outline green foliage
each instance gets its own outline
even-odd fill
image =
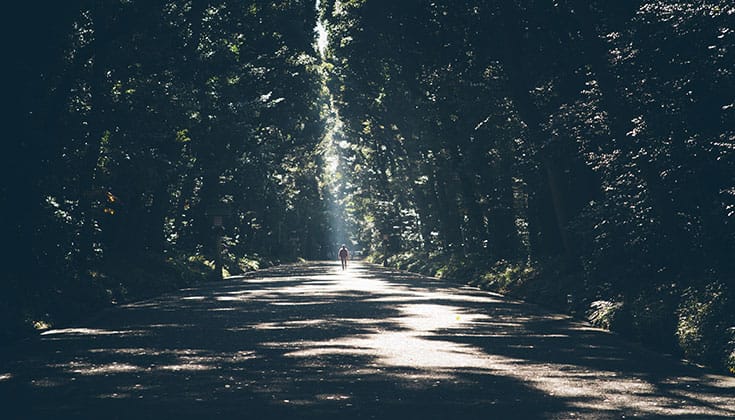
[[[467,283],[468,282],[477,275],[478,270],[471,261],[471,258],[462,258],[455,256],[451,256],[448,260],[437,269],[434,276],[441,279],[447,279],[463,283]]]
[[[366,261],[374,263],[382,263],[384,260],[386,265],[400,269],[435,277],[447,278],[447,267],[449,263],[449,257],[437,252],[428,253],[417,249],[415,252],[408,251],[388,256],[379,252],[369,255]]]
[[[17,37],[8,65],[13,82],[7,97],[14,103],[3,159],[3,176],[2,197],[14,197],[0,226],[3,238],[14,245],[6,256],[10,273],[0,301],[0,315],[9,322],[0,330],[12,335],[34,323],[59,324],[114,303],[148,296],[202,280],[212,274],[217,233],[207,209],[226,203],[233,211],[224,221],[227,254],[223,259],[225,270],[236,273],[303,256],[315,258],[325,255],[324,210],[318,186],[320,156],[313,150],[322,138],[321,81],[312,40],[317,11],[301,2],[149,2],[138,1],[73,3],[43,6],[16,5],[7,16],[34,16],[31,20],[5,25]]]
[[[238,266],[242,272],[252,271],[257,270],[261,268],[265,268],[267,265],[263,264],[260,260],[246,257],[242,257],[238,259]]]
[[[682,300],[677,311],[678,319],[676,334],[679,344],[686,358],[696,361],[709,364],[732,364],[733,340],[733,328],[735,324],[735,315],[732,310],[732,296],[724,284],[717,282],[712,282],[701,288],[689,288],[684,292]]]
[[[212,272],[219,234],[225,234],[223,268],[233,274],[284,261],[332,256],[335,241],[353,243],[375,262],[478,285],[591,317],[594,322],[660,348],[680,346],[689,357],[720,362],[727,353],[725,333],[735,303],[725,290],[735,290],[735,225],[734,72],[735,31],[728,29],[734,7],[726,1],[697,2],[521,1],[322,1],[318,12],[309,1],[59,2],[40,8],[16,2],[6,14],[13,41],[7,50],[10,106],[4,144],[0,195],[12,198],[0,223],[0,236],[12,245],[5,256],[9,270],[0,303],[0,314],[13,325],[49,324],[107,304],[197,281]],[[315,49],[314,28],[320,16],[331,40],[323,61]],[[221,233],[212,229],[211,206],[227,204],[232,210]],[[720,278],[721,289],[707,289],[693,279]],[[30,23],[15,16],[34,16]]]
[[[620,328],[617,326],[618,318],[623,308],[623,303],[605,300],[596,300],[591,303],[589,311],[586,318],[595,326],[609,330],[613,330],[617,331]]]
[[[520,264],[513,264],[506,261],[499,261],[488,271],[481,276],[482,285],[487,288],[505,294],[514,294],[515,291],[529,286],[532,282],[537,282],[539,273],[537,267]]]
[[[354,238],[380,263],[447,278],[462,280],[582,315],[587,313],[596,325],[615,330],[652,346],[677,353],[677,307],[685,306],[681,291],[697,285],[691,280],[715,275],[731,288],[735,264],[734,188],[733,103],[726,93],[735,89],[733,33],[726,22],[734,9],[726,2],[622,2],[584,1],[544,2],[535,0],[478,2],[430,1],[320,3],[331,43],[327,53],[328,86],[342,121],[344,160],[350,164],[339,181],[350,220],[356,221]],[[687,331],[706,329],[687,311]],[[700,318],[717,317],[715,305],[701,308]],[[684,347],[695,347],[697,333],[688,332]],[[714,345],[714,334],[706,334],[701,340]],[[720,303],[735,313],[732,302]]]
[[[678,353],[675,336],[676,324],[676,308],[679,297],[679,291],[675,288],[662,286],[650,289],[644,289],[624,297],[621,309],[615,315],[614,331],[618,332],[654,349]]]

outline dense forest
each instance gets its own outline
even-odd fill
[[[338,135],[343,176],[339,192],[357,243],[367,245],[374,260],[391,266],[469,282],[564,309],[661,349],[677,349],[691,359],[735,367],[735,29],[732,25],[735,8],[730,1],[561,1],[370,0],[366,1],[323,1],[320,11],[331,37],[326,61],[330,90],[342,121]]]
[[[8,121],[5,132],[2,234],[6,261],[0,309],[8,335],[35,324],[38,328],[63,322],[90,310],[212,277],[220,236],[224,268],[231,274],[287,260],[324,257],[325,211],[319,194],[320,170],[319,144],[323,136],[320,61],[314,46],[315,7],[312,1],[106,1],[16,3],[3,15],[9,46]]]
[[[376,263],[472,284],[564,310],[651,346],[700,362],[735,369],[735,47],[734,7],[729,1],[433,0],[228,1],[224,0],[108,0],[9,5],[3,22],[7,75],[2,186],[5,271],[0,306],[4,339],[65,322],[103,307],[198,282],[297,259],[335,258],[336,245],[343,242]]]

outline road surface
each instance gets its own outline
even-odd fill
[[[355,263],[342,272],[339,262],[314,262],[277,267],[220,283],[188,289],[151,300],[121,306],[71,328],[49,330],[36,339],[5,349],[0,367],[0,418],[159,419],[195,418],[230,419],[491,419],[495,418],[586,419],[652,418],[711,419],[735,417],[735,378],[712,373],[645,350],[618,337],[559,314],[473,288],[454,285],[421,276]]]

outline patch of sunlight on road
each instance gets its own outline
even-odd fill
[[[49,364],[48,367],[62,370],[68,374],[75,374],[85,376],[105,376],[128,373],[179,372],[191,372],[210,371],[222,369],[256,358],[254,351],[219,352],[213,353],[209,350],[197,349],[166,349],[144,348],[95,348],[87,351],[92,355],[101,354],[132,356],[134,360],[129,363],[114,362],[108,363],[96,363],[82,358],[59,364]],[[37,387],[63,386],[62,382],[48,380],[33,383]],[[175,360],[170,361],[172,355]]]
[[[256,358],[255,352],[251,350],[247,350],[231,352],[213,352],[203,349],[169,349],[147,348],[95,348],[88,350],[92,354],[108,353],[107,354],[132,356],[141,358],[164,357],[168,360],[172,356],[176,358],[179,363],[175,365],[196,363],[214,365],[219,365],[229,363],[237,363]],[[165,365],[149,364],[148,368],[152,367],[161,368]]]
[[[150,335],[150,332],[142,330],[110,330],[86,328],[68,328],[64,329],[54,329],[46,331],[40,334],[45,341],[56,341],[68,339],[76,337],[91,336],[107,336],[130,337],[134,336],[139,337]]]
[[[712,406],[716,406],[721,403],[721,398],[714,396],[710,393],[705,394],[698,392],[700,387],[704,386],[706,387],[719,388],[725,392],[729,391],[731,406],[730,415],[735,419],[735,378],[718,375],[709,374],[699,378],[689,377],[680,377],[664,380],[664,384],[673,387],[668,392],[673,396],[679,398],[681,402],[700,400]],[[703,377],[706,381],[702,381]]]
[[[203,301],[207,299],[207,297],[203,296],[185,296],[187,297],[183,297],[180,299],[187,301]]]
[[[413,301],[425,300],[426,301],[435,301],[437,298],[435,291],[426,292],[416,291],[407,289],[405,290],[393,290],[390,296],[382,296],[368,299],[365,301],[375,303],[390,302]],[[488,296],[452,295],[442,295],[441,299],[447,301],[482,303],[500,303],[498,302],[509,303],[498,299],[494,299]]]
[[[106,364],[91,364],[79,362],[72,362],[65,365],[69,373],[74,373],[84,375],[102,375],[132,372],[136,372],[145,370],[145,367],[124,363],[113,362]]]
[[[326,329],[338,326],[349,326],[374,325],[380,321],[370,318],[347,318],[337,317],[337,318],[310,320],[276,321],[278,322],[265,322],[239,327],[234,327],[226,328],[227,331],[236,332],[243,332],[251,330],[287,330],[307,328],[315,328]]]
[[[373,333],[320,342],[309,342],[299,343],[306,348],[287,353],[286,357],[310,357],[333,354],[345,354],[366,355],[374,357],[378,363],[387,366],[435,370],[439,368],[452,369],[466,368],[479,369],[489,369],[491,364],[488,359],[492,356],[478,357],[483,354],[482,349],[467,345],[444,340],[430,339],[430,333],[465,327],[475,321],[490,318],[486,315],[465,313],[462,308],[443,305],[427,304],[405,304],[395,308],[401,313],[398,317],[386,319],[385,323],[394,323],[404,328],[399,331],[377,330]],[[498,362],[493,355],[492,362]]]
[[[272,299],[271,305],[298,305],[325,304],[329,302],[295,302],[286,298],[279,302],[278,298],[296,296],[309,296],[313,297],[336,296],[347,293],[367,293],[379,295],[385,293],[397,293],[397,287],[379,279],[369,278],[359,274],[364,271],[350,267],[343,271],[337,264],[328,274],[307,276],[285,276],[279,277],[275,280],[269,277],[267,281],[260,279],[245,279],[246,283],[276,283],[273,287],[265,287],[261,288],[228,292],[218,295],[214,299],[221,302],[248,301],[254,299]],[[278,283],[289,283],[290,281],[297,284],[285,286],[278,285]]]
[[[169,365],[159,366],[158,369],[166,371],[171,371],[175,372],[182,371],[203,371],[212,370],[217,368],[216,366],[200,364],[192,363],[186,363],[188,364]]]
[[[245,327],[228,328],[229,331],[237,332],[251,329],[262,330],[273,330],[296,329],[312,326],[318,326],[324,324],[323,320],[314,319],[316,320],[300,320],[281,322],[264,322]]]
[[[117,399],[121,400],[128,399],[132,398],[132,394],[128,393],[109,393],[107,394],[101,394],[96,397],[96,398],[101,399]]]
[[[477,357],[479,349],[469,346],[448,341],[432,340],[422,338],[410,332],[394,332],[390,331],[326,342],[302,343],[310,349],[293,351],[284,355],[288,357],[310,357],[333,354],[344,354],[366,355],[374,357],[377,363],[386,366],[433,370],[439,368],[455,369],[460,368],[488,368],[487,361]]]
[[[535,363],[520,359],[488,354],[479,348],[453,342],[426,338],[420,334],[427,332],[428,323],[408,321],[402,325],[418,325],[419,329],[402,332],[388,331],[321,342],[300,342],[301,349],[285,353],[286,357],[312,359],[319,356],[338,355],[372,356],[375,366],[417,369],[424,371],[395,375],[409,386],[414,379],[426,379],[459,380],[464,372],[470,371],[482,374],[512,377],[548,395],[565,399],[570,406],[583,409],[612,411],[634,409],[644,413],[659,414],[664,410],[681,415],[693,414],[692,408],[681,406],[683,399],[696,399],[696,390],[691,393],[671,393],[667,396],[658,396],[661,392],[651,383],[638,377],[626,378],[618,377],[616,372],[583,368],[576,365],[553,363]],[[719,401],[715,398],[709,401],[713,404],[708,415],[735,415],[735,409],[724,412],[714,405]]]
[[[479,314],[463,313],[462,308],[443,305],[431,304],[410,304],[397,307],[402,315],[395,319],[399,324],[414,332],[428,332],[446,329],[464,328],[468,325],[479,320],[490,320],[490,316],[483,314]]]
[[[180,329],[187,328],[191,328],[195,327],[195,324],[187,323],[186,324],[182,323],[159,323],[157,324],[150,324],[145,326],[148,328],[158,329],[171,328],[175,328]]]
[[[376,358],[377,362],[386,366],[427,369],[488,368],[488,361],[477,357],[483,350],[472,346],[444,340],[431,339],[427,336],[434,332],[445,332],[454,329],[465,328],[477,321],[490,320],[489,315],[469,313],[460,307],[426,303],[409,304],[403,303],[394,307],[401,315],[379,321],[388,324],[394,324],[402,328],[398,331],[388,331],[373,328],[375,333],[352,336],[320,342],[300,342],[298,350],[288,352],[285,356],[306,358],[322,355],[367,355]],[[399,293],[414,300],[424,301],[429,299],[458,301],[464,298],[438,292],[420,292],[376,278],[363,277],[364,270],[349,268],[343,271],[338,267],[332,271],[333,275],[320,280],[332,279],[317,285],[310,285],[287,287],[288,293],[330,294],[347,291],[365,291],[375,295],[394,296]],[[288,343],[267,343],[273,347],[289,347]],[[377,319],[363,320],[359,322],[363,324],[377,323]],[[274,329],[275,325],[262,325],[262,327]],[[290,327],[281,323],[281,327]]]
[[[683,404],[683,399],[696,400],[696,392],[662,393],[657,383],[629,374],[623,377],[617,372],[581,365],[527,360],[487,353],[493,349],[486,350],[472,345],[449,341],[454,336],[484,337],[483,333],[475,334],[482,325],[504,326],[504,332],[493,336],[544,337],[569,337],[564,334],[541,334],[523,330],[523,324],[538,317],[514,317],[512,322],[498,322],[486,314],[468,313],[463,307],[423,302],[430,298],[435,302],[462,301],[497,303],[499,298],[463,294],[451,289],[422,292],[384,280],[361,277],[362,270],[336,272],[336,279],[318,285],[289,287],[289,292],[330,293],[347,290],[367,290],[380,296],[369,301],[401,302],[395,308],[401,315],[382,320],[387,325],[396,325],[395,329],[372,328],[372,332],[321,341],[290,343],[263,343],[268,346],[286,349],[285,357],[313,360],[333,355],[367,357],[373,360],[374,374],[395,375],[409,387],[416,377],[459,380],[468,372],[513,378],[549,395],[564,399],[573,408],[616,412],[633,409],[649,415],[669,414],[682,415],[700,414],[702,408]],[[723,402],[713,395],[706,416],[735,416],[735,408],[722,410]],[[569,328],[574,331],[600,331],[583,324],[573,323]],[[732,381],[719,378],[723,390],[735,389],[735,377]],[[390,368],[406,368],[411,373],[389,373]],[[546,318],[555,320],[570,319],[566,316],[549,314]],[[515,347],[534,349],[533,346],[519,344]],[[717,380],[707,385],[713,387]],[[347,376],[356,372],[344,372]]]
[[[242,343],[259,347],[228,352],[206,348],[206,343],[197,344],[195,348],[157,348],[153,345],[105,348],[104,341],[118,341],[117,336],[132,337],[195,326],[184,322],[152,323],[144,329],[117,330],[111,329],[73,328],[50,330],[41,334],[45,341],[100,337],[88,354],[62,364],[50,365],[58,374],[31,380],[32,386],[42,388],[67,386],[78,376],[88,379],[92,376],[153,377],[179,372],[183,375],[221,374],[246,367],[251,359],[266,361],[270,354],[282,355],[302,365],[319,367],[319,375],[362,379],[368,375],[382,378],[406,388],[429,387],[446,380],[455,383],[476,381],[478,376],[505,377],[560,400],[571,409],[609,412],[611,416],[632,410],[643,416],[735,417],[735,404],[729,404],[735,389],[735,379],[722,376],[655,378],[634,369],[615,371],[621,366],[625,369],[626,363],[600,363],[604,360],[621,360],[627,353],[606,353],[607,341],[577,342],[573,337],[589,337],[604,333],[583,323],[563,322],[570,317],[521,308],[518,303],[475,289],[455,288],[439,282],[414,279],[397,272],[374,271],[357,262],[344,271],[336,264],[326,272],[295,274],[242,280],[247,287],[220,289],[211,295],[196,292],[183,301],[195,307],[203,301],[207,311],[244,309],[227,304],[209,307],[214,300],[252,302],[268,308],[248,322],[222,324],[224,332],[266,331],[253,337],[279,337]],[[341,390],[319,390],[318,401],[338,401],[351,399]],[[125,398],[140,392],[138,388],[116,387],[115,392],[103,393],[99,398]],[[300,306],[292,311],[284,310],[285,305],[345,305],[323,313],[319,307],[307,312]],[[148,302],[129,307],[170,307],[175,303]],[[284,404],[308,404],[307,400],[287,399]],[[0,374],[0,382],[13,380],[12,373]],[[271,382],[266,390],[271,396],[275,387]],[[260,353],[260,347],[279,350]],[[102,340],[101,336],[113,336],[115,340]],[[290,330],[282,335],[271,331]],[[350,305],[358,312],[349,313]]]
[[[113,331],[100,329],[82,328],[69,328],[65,329],[55,329],[46,331],[40,334],[43,336],[54,335],[120,335],[129,333],[131,332],[127,330],[121,331]]]

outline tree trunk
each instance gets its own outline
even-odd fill
[[[551,195],[552,205],[564,255],[571,255],[572,251],[570,237],[566,226],[568,221],[565,199],[561,185],[562,174],[549,156],[542,155],[548,142],[543,134],[542,123],[543,119],[533,102],[530,92],[534,87],[528,74],[525,65],[521,61],[523,46],[519,45],[518,41],[524,39],[520,26],[521,20],[515,5],[510,2],[500,2],[502,24],[498,28],[502,38],[500,42],[502,46],[500,51],[504,68],[513,102],[520,117],[527,125],[527,135],[531,144],[537,148],[538,157],[543,167]]]

